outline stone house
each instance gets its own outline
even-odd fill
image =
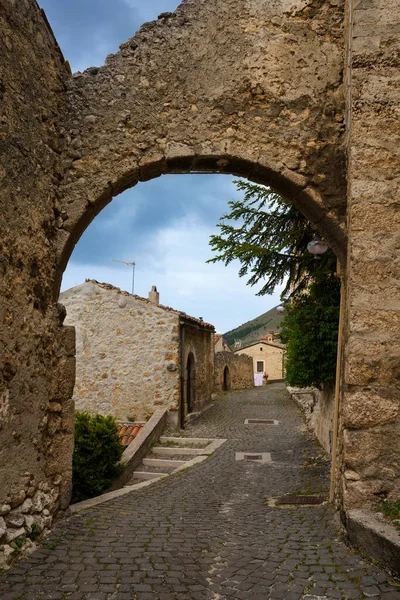
[[[254,373],[262,373],[266,372],[269,376],[269,380],[284,379],[285,373],[284,356],[285,346],[276,342],[268,341],[261,339],[260,341],[254,342],[235,351],[235,354],[240,355],[246,354],[253,359],[253,369]]]
[[[214,346],[215,352],[230,352],[232,353],[233,351],[223,335],[219,334],[215,334],[214,339]]]
[[[147,299],[127,293],[109,284],[103,284],[93,280],[87,281],[60,294],[60,302],[65,305],[67,313],[66,324],[76,326],[76,382],[73,396],[76,408],[114,416],[120,421],[135,420],[144,421],[159,408],[169,409],[169,420],[176,426],[183,425],[188,413],[197,411],[212,398],[214,377],[214,327],[201,320],[159,304],[159,294],[154,286]]]

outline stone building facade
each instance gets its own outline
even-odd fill
[[[399,107],[398,0],[335,0],[330,2],[237,0],[209,0],[182,3],[175,13],[165,13],[156,21],[145,25],[102,65],[73,76],[36,0],[4,1],[0,8],[0,26],[2,33],[0,135],[0,351],[0,506],[6,505],[12,517],[26,499],[39,492],[47,494],[45,502],[32,503],[33,518],[51,520],[69,505],[73,439],[74,333],[63,325],[64,311],[57,303],[62,275],[73,249],[86,227],[112,198],[124,190],[165,173],[216,172],[236,175],[270,186],[294,204],[318,228],[338,257],[344,284],[337,457],[334,466],[337,502],[345,513],[355,507],[375,508],[383,498],[400,499],[400,400],[398,387],[400,358],[400,311],[398,247],[398,114]],[[7,528],[29,530],[31,518],[9,518]],[[0,536],[3,557],[9,552],[9,532]]]
[[[159,304],[159,294],[155,288],[149,293],[149,300],[123,292],[113,286],[89,280],[60,294],[60,301],[67,309],[66,323],[76,328],[76,381],[73,398],[76,408],[106,415],[112,415],[120,421],[148,419],[158,408],[169,409],[171,422],[178,426],[189,412],[199,410],[211,397],[214,372],[213,357],[213,326]]]
[[[254,373],[267,373],[269,377],[269,380],[277,380],[284,379],[285,375],[284,354],[285,347],[283,345],[273,342],[268,342],[263,339],[246,347],[235,350],[235,355],[246,355],[251,357],[253,361],[253,369]]]
[[[251,389],[254,385],[253,372],[253,362],[251,358],[245,355],[240,356],[230,351],[221,351],[215,353],[215,380],[214,391],[219,392],[233,390]]]

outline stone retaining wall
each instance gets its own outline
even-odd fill
[[[234,390],[248,389],[254,387],[253,362],[252,358],[245,355],[240,355],[225,351],[215,352],[215,379],[214,392],[228,391],[224,389],[224,374],[225,368],[228,368],[229,374],[229,382],[228,389]]]
[[[327,453],[331,455],[332,447],[333,426],[334,412],[334,397],[335,393],[333,387],[328,386],[323,390],[319,390],[315,388],[305,388],[287,387],[288,391],[293,399],[300,407],[303,411],[307,426],[311,429]]]

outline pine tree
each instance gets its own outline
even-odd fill
[[[239,276],[249,275],[248,284],[252,286],[262,282],[262,286],[257,295],[272,294],[278,285],[285,284],[282,296],[286,298],[293,290],[298,291],[306,288],[310,280],[323,278],[326,274],[334,272],[336,264],[336,257],[330,249],[320,260],[316,260],[307,250],[307,244],[318,232],[316,228],[289,202],[266,187],[239,180],[234,182],[238,191],[243,193],[242,199],[229,202],[230,212],[222,216],[218,225],[221,233],[210,236],[210,246],[217,255],[207,261],[212,263],[220,261],[227,265],[237,258],[241,264]]]

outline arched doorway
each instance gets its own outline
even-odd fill
[[[223,374],[223,391],[229,391],[231,387],[231,380],[230,371],[228,366],[225,366]]]
[[[186,370],[186,406],[187,414],[190,414],[193,410],[194,405],[195,401],[195,391],[196,375],[195,360],[194,356],[192,352],[190,352],[187,359]]]

